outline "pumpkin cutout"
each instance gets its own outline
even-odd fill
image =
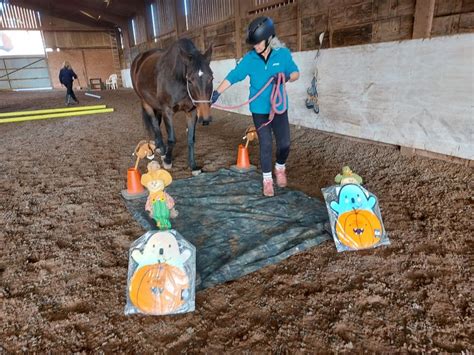
[[[390,244],[387,233],[384,228],[377,197],[360,185],[349,183],[342,186],[335,185],[322,189],[323,194],[328,212],[331,232],[338,252],[351,251],[377,247]]]
[[[184,302],[183,294],[188,292],[189,284],[189,279],[185,272],[179,268],[165,263],[156,263],[158,264],[147,265],[137,270],[133,276],[129,291],[129,296],[131,301],[141,312],[151,314],[167,314],[172,313],[180,308]]]
[[[378,217],[372,212],[368,210],[359,210],[355,210],[343,213],[338,218],[336,224],[336,233],[338,238],[341,243],[350,248],[355,250],[369,248],[375,246],[380,240],[382,232],[382,225]]]
[[[154,230],[146,233],[132,243],[129,253],[129,263],[127,283],[127,303],[125,307],[125,314],[133,314],[138,313],[154,315],[176,314],[194,311],[195,305],[196,253],[195,247],[186,240],[175,230],[158,231]]]

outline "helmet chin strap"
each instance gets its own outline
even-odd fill
[[[268,48],[270,44],[270,42],[272,38],[270,37],[269,39],[265,40],[265,48],[260,52],[256,52],[261,55],[268,49]]]

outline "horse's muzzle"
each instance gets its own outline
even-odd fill
[[[208,104],[198,104],[197,106],[197,110],[198,122],[205,126],[209,125],[212,120],[212,118],[210,114],[210,105]]]
[[[200,117],[198,119],[198,123],[202,123],[203,126],[207,126],[213,121],[212,116],[210,116],[206,118]]]

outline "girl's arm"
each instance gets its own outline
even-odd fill
[[[221,94],[231,86],[231,83],[226,79],[225,78],[217,88],[216,91],[220,94]]]
[[[292,82],[298,80],[300,75],[299,72],[295,71],[297,72],[292,72],[290,75],[290,79],[287,81]]]
[[[225,79],[221,83],[216,90],[220,95],[231,86],[236,83],[245,79],[249,74],[249,61],[248,56],[244,56],[240,62],[236,66],[233,70],[231,70]]]

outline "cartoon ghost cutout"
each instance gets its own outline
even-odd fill
[[[174,312],[180,308],[186,300],[186,295],[189,294],[190,281],[184,266],[185,261],[191,256],[190,250],[184,250],[181,254],[178,243],[172,231],[160,231],[151,235],[147,241],[142,251],[139,249],[134,249],[131,254],[132,258],[138,265],[131,279],[129,290],[129,297],[134,306],[144,313],[151,314],[169,314]]]
[[[371,196],[367,197],[366,193],[362,187],[356,184],[346,184],[340,188],[338,196],[338,202],[332,201],[330,204],[331,209],[339,216],[346,212],[356,210],[368,210],[372,211],[377,201],[375,197]]]

